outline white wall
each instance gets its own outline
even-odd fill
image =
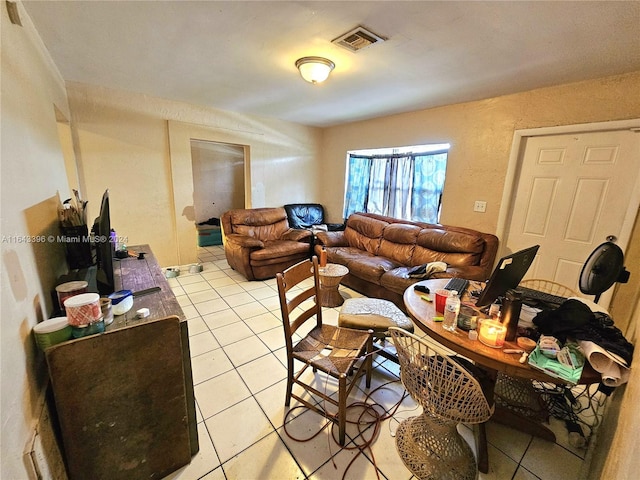
[[[64,271],[64,256],[62,246],[46,240],[48,236],[57,234],[57,207],[60,200],[70,196],[61,144],[59,139],[55,108],[68,118],[69,112],[63,81],[43,48],[26,15],[22,15],[23,27],[11,24],[3,1],[1,12],[2,41],[1,86],[1,248],[2,256],[1,281],[1,417],[2,455],[0,479],[28,479],[24,455],[42,408],[42,395],[46,374],[43,355],[36,350],[30,332],[32,327],[51,313],[52,305],[50,294],[55,278]],[[25,243],[24,238],[44,235],[44,243]]]
[[[244,147],[242,146],[194,140],[191,144],[193,175],[195,222],[200,223],[213,218],[220,218],[224,212],[233,209],[245,207],[244,160]]]
[[[78,158],[90,205],[97,205],[104,189],[109,187],[112,224],[119,236],[128,237],[128,244],[149,244],[162,266],[191,263],[196,261],[197,234],[193,215],[193,180],[191,154],[191,139],[245,145],[247,150],[247,206],[270,207],[301,201],[314,201],[320,194],[320,166],[318,160],[322,130],[275,120],[248,116],[142,95],[75,83],[68,83],[68,94]]]

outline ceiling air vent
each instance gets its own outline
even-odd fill
[[[359,26],[354,29],[340,36],[332,41],[332,43],[343,47],[353,52],[356,52],[377,43],[384,42],[386,39],[368,30],[361,26]]]

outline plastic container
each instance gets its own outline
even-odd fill
[[[57,317],[41,322],[33,327],[32,331],[37,345],[43,351],[47,348],[57,344],[71,339],[72,335],[72,327],[69,325],[67,317]]]
[[[72,338],[80,338],[96,334],[105,332],[105,325],[102,319],[89,325],[77,326],[72,327]]]
[[[456,330],[457,322],[461,304],[458,295],[458,291],[452,290],[446,300],[445,304],[443,326],[444,329],[452,332]]]
[[[458,316],[457,321],[457,326],[462,330],[467,331],[476,330],[477,326],[478,315],[473,309],[465,305],[461,305]]]
[[[85,326],[96,322],[102,319],[102,312],[100,306],[100,296],[96,293],[83,293],[65,299],[64,305],[68,321],[71,326]]]
[[[64,301],[68,298],[82,293],[86,293],[88,288],[88,282],[84,281],[71,281],[59,285],[55,287],[57,295],[58,304],[60,309],[64,310]]]
[[[111,299],[105,297],[100,299],[100,303],[103,316],[103,319],[105,326],[110,325],[113,321],[114,316],[112,308],[112,303]]]
[[[128,312],[133,306],[133,295],[132,291],[128,290],[123,290],[112,293],[108,297],[112,302],[112,310],[114,315],[122,315]]]

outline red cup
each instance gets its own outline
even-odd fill
[[[443,289],[438,289],[434,291],[435,295],[435,308],[436,312],[440,314],[444,314],[446,300],[450,293],[449,290]]]

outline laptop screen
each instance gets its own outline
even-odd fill
[[[528,270],[532,263],[540,246],[536,245],[506,256],[500,259],[484,289],[476,302],[476,306],[481,307],[491,304],[500,296],[504,295],[508,290],[516,288]]]

